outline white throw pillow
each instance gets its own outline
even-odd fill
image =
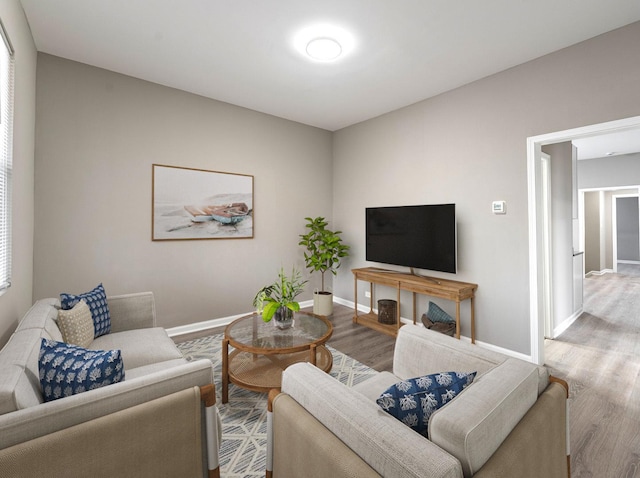
[[[77,345],[84,348],[88,347],[92,342],[94,338],[94,325],[90,309],[84,300],[80,300],[71,310],[59,310],[58,313],[57,323],[62,335],[63,340],[65,343]]]

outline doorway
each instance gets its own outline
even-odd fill
[[[528,195],[530,291],[530,320],[531,358],[534,363],[544,364],[545,311],[549,304],[545,292],[548,282],[546,275],[553,265],[553,258],[545,253],[544,240],[544,210],[543,169],[542,146],[610,133],[640,128],[640,116],[620,120],[527,138]]]
[[[618,263],[635,264],[640,264],[640,212],[638,195],[614,195],[612,203],[612,226],[613,264],[614,272],[618,272]]]

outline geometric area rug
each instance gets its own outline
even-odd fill
[[[177,344],[186,360],[208,359],[212,362],[214,369],[214,379],[216,390],[216,401],[222,423],[222,439],[220,451],[221,477],[226,478],[235,478],[264,477],[266,466],[266,428],[267,394],[245,390],[232,384],[229,385],[229,403],[221,404],[222,376],[222,361],[221,354],[223,334],[216,334]],[[333,356],[333,365],[330,375],[348,386],[353,386],[375,375],[376,371],[327,345]]]

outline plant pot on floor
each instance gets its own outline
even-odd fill
[[[333,308],[333,295],[331,292],[323,291],[314,291],[313,300],[313,314],[323,316],[328,316],[332,314]]]

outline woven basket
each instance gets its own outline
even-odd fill
[[[432,322],[427,316],[427,314],[423,314],[421,319],[425,327],[432,330],[445,334],[445,335],[454,336],[456,330],[456,326],[455,322],[450,323],[436,322]]]
[[[396,324],[397,310],[397,301],[388,299],[379,299],[378,302],[378,322],[384,324]]]

